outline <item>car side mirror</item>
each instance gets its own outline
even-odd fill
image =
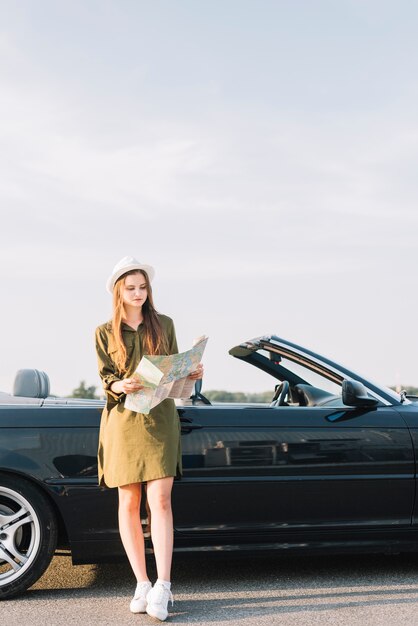
[[[345,405],[357,407],[372,407],[378,405],[378,400],[369,396],[366,387],[358,381],[344,379],[342,383],[342,400]]]

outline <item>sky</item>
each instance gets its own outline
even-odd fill
[[[0,391],[11,392],[17,369],[36,368],[49,373],[52,394],[68,395],[82,380],[101,389],[94,344],[94,328],[111,318],[111,298],[104,286],[116,262],[127,254],[154,266],[153,296],[158,311],[174,319],[180,351],[188,349],[197,335],[208,334],[203,388],[253,392],[275,388],[266,375],[228,355],[228,349],[248,339],[272,333],[323,354],[386,385],[418,385],[417,347],[418,183],[418,4],[412,0],[171,0],[22,0],[18,3],[0,0],[0,216],[1,346]]]

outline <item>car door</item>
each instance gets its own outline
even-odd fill
[[[330,529],[392,528],[410,525],[414,495],[414,453],[410,434],[402,417],[390,405],[364,409],[344,406],[337,400],[337,406],[284,406],[219,404],[178,409],[184,420],[182,437],[184,476],[175,486],[173,502],[176,531],[180,534],[194,535],[216,530],[216,536],[241,533],[263,538],[282,532]]]

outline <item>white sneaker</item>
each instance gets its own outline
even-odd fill
[[[152,588],[152,583],[148,581],[138,582],[137,584],[134,596],[130,603],[130,611],[133,613],[146,613],[147,602],[146,598],[147,594]]]
[[[168,602],[170,599],[173,606],[173,596],[171,591],[161,583],[156,582],[152,589],[147,594],[146,598],[148,603],[146,609],[147,614],[163,622],[167,618],[168,612],[167,608]]]

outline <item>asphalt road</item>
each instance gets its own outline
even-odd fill
[[[418,625],[418,555],[385,556],[274,557],[241,560],[223,554],[215,558],[206,556],[188,558],[176,557],[173,568],[173,589],[175,601],[166,623],[202,625],[256,626],[275,625],[389,626]],[[134,615],[129,612],[129,603],[135,587],[135,580],[128,564],[72,566],[70,557],[55,556],[47,572],[25,595],[0,603],[0,624],[48,625],[81,624],[85,626],[115,624],[145,626],[159,623],[146,615]]]

